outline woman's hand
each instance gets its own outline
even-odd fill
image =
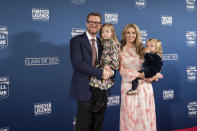
[[[149,83],[150,83],[157,80],[156,74],[155,76],[154,76],[150,78],[146,78],[145,81]]]
[[[149,83],[151,83],[153,81],[158,81],[158,80],[163,78],[163,75],[161,73],[157,73],[156,75],[151,78],[146,78],[145,81]]]
[[[158,80],[163,78],[163,75],[161,73],[157,73],[156,76],[156,80],[154,81],[158,81]]]
[[[138,78],[145,79],[144,71],[143,73],[139,73],[139,74]]]

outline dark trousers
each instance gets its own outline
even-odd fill
[[[132,83],[132,90],[136,90],[138,85],[138,82],[139,78],[137,78],[133,80]]]
[[[103,104],[107,102],[106,95],[106,91],[104,90],[100,90],[100,89],[95,87],[91,87],[91,88],[94,93],[94,100],[96,103],[95,107],[98,107],[96,108],[102,107]],[[94,109],[95,111],[95,108]]]
[[[133,80],[132,83],[132,90],[136,90],[138,85],[138,80],[140,80],[140,78],[137,78]],[[137,72],[141,73],[144,72],[142,71],[144,70],[141,70]]]
[[[92,90],[92,98],[90,100],[86,101],[77,101],[77,115],[76,120],[75,131],[102,131],[102,127],[104,119],[104,116],[106,111],[107,103],[107,98],[105,94],[105,98],[106,100],[104,106],[97,112],[93,112],[92,108],[96,102],[96,94],[101,90],[96,88]]]

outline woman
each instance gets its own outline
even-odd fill
[[[138,71],[141,70],[144,55],[143,51],[143,47],[141,39],[140,34],[139,28],[134,24],[129,24],[124,27],[122,34],[120,56],[120,74],[122,78],[121,89],[121,99],[120,120],[120,131],[156,131],[156,120],[155,109],[154,96],[152,86],[150,82],[151,82],[156,79],[155,75],[153,78],[145,79],[143,73],[139,73]],[[137,90],[138,90],[136,95],[127,95],[126,93],[132,86],[132,81],[137,78],[140,78]]]

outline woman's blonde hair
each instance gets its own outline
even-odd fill
[[[117,38],[114,26],[110,23],[106,23],[102,25],[100,32],[101,41],[103,41],[102,34],[102,29],[105,27],[109,27],[111,32],[112,32],[112,38],[115,42],[119,44],[119,42]]]
[[[144,55],[143,48],[144,50],[143,46],[140,33],[139,27],[135,24],[129,23],[131,24],[128,24],[123,28],[121,42],[121,51],[126,44],[126,34],[128,29],[130,28],[134,28],[136,33],[136,38],[134,42],[136,49],[136,53],[141,57],[139,58],[143,58]]]
[[[163,51],[162,48],[162,42],[160,40],[153,38],[149,39],[146,41],[146,43],[151,42],[152,42],[156,45],[156,49],[155,54],[156,52],[158,56],[159,55],[161,58],[162,56]]]

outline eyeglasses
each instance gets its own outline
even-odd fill
[[[97,25],[101,24],[101,22],[90,21],[86,21],[90,24],[94,24]]]

